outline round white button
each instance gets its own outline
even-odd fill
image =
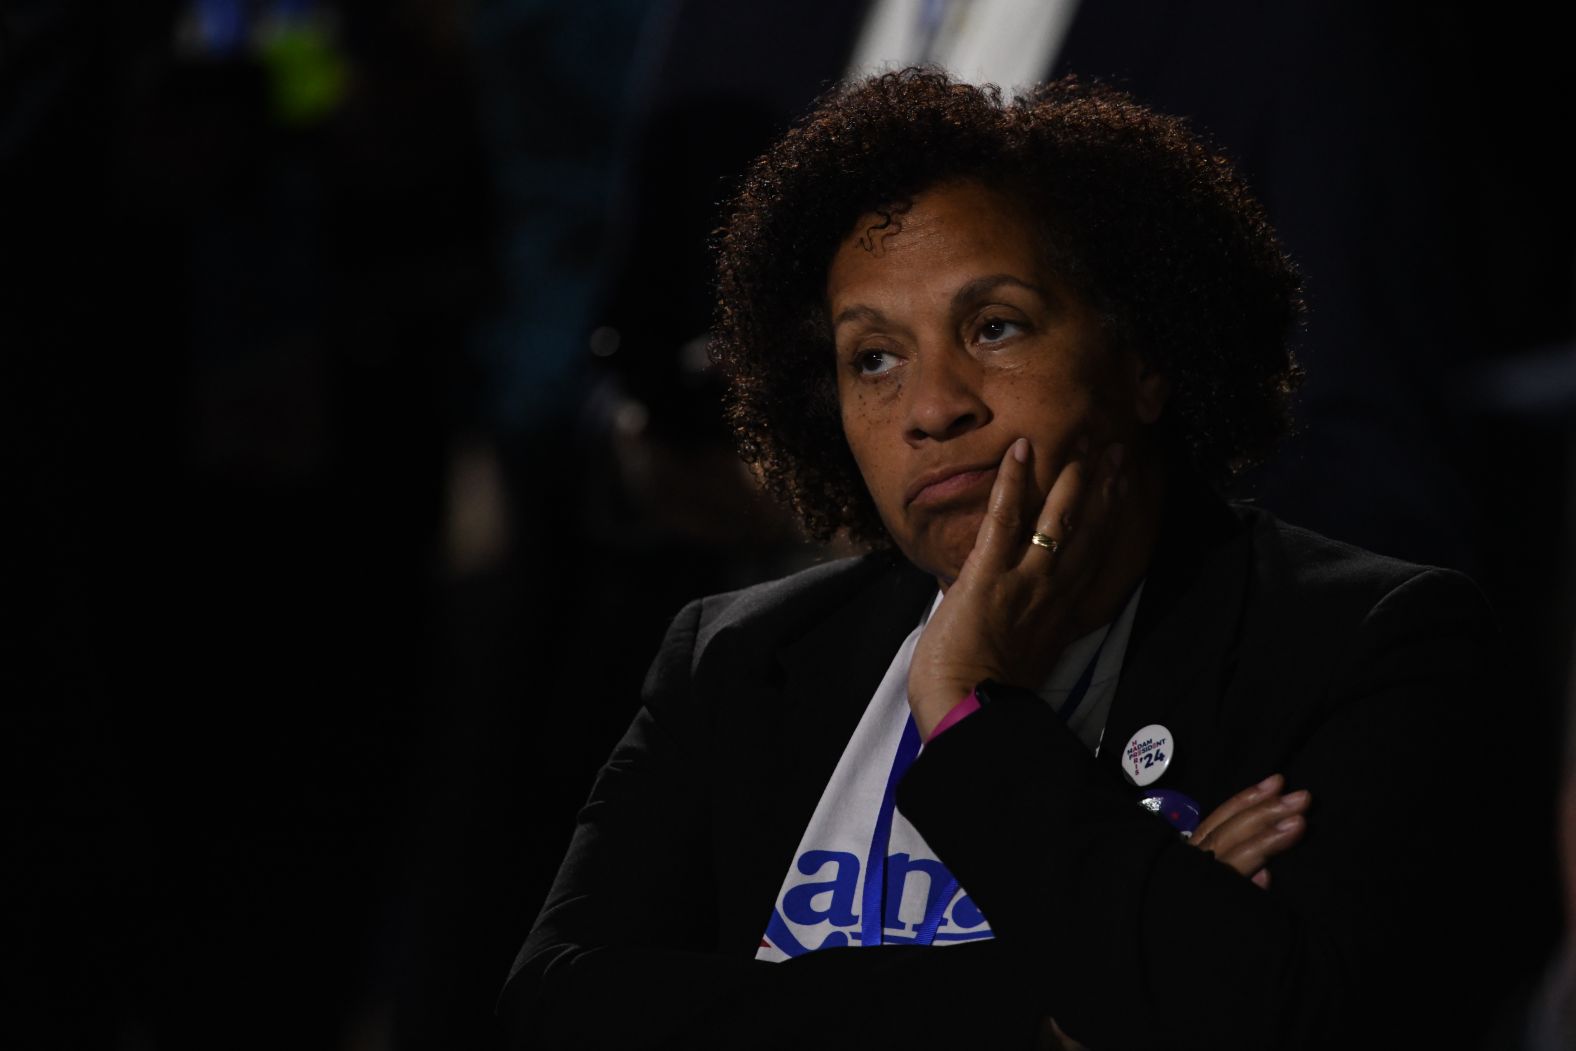
[[[1171,762],[1174,752],[1174,742],[1168,728],[1160,724],[1150,724],[1140,729],[1129,739],[1122,753],[1123,770],[1128,779],[1138,786],[1147,786],[1159,779]]]

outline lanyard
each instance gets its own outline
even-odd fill
[[[916,757],[920,746],[919,732],[911,714],[907,719],[884,791],[864,871],[861,905],[861,946],[879,945],[883,943],[886,860],[895,805],[894,794],[897,783]],[[928,908],[919,934],[929,929],[933,938],[940,916],[955,889],[956,879],[950,879],[949,886],[954,889],[944,896],[931,895],[933,906]],[[931,922],[931,910],[936,912],[935,923]]]
[[[884,940],[886,880],[886,863],[895,806],[895,787],[917,756],[921,743],[917,726],[910,714],[906,721],[884,790],[864,870],[860,916],[862,946],[881,945]],[[929,945],[933,942],[945,911],[958,889],[958,880],[943,868],[948,880],[938,895],[932,887],[927,899],[926,911],[913,940],[914,944]],[[1058,713],[1064,722],[1069,722],[1088,692],[1106,640],[1110,633],[1108,629]]]
[[[1088,692],[1104,646],[1112,633],[1109,627],[1067,698],[1057,712],[1065,723],[1069,724]]]

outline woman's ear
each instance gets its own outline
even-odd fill
[[[1151,425],[1159,421],[1170,393],[1170,381],[1140,356],[1135,355],[1133,364],[1134,372],[1134,411],[1136,418],[1146,425]]]

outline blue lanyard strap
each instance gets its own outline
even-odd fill
[[[1057,712],[1065,723],[1070,723],[1075,713],[1087,694],[1092,682],[1104,646],[1111,633],[1109,627],[1097,647],[1092,657],[1076,682],[1071,692]]]
[[[886,783],[864,871],[861,905],[861,946],[881,945],[883,939],[885,865],[895,805],[894,796],[896,785],[911,764],[919,751],[920,739],[916,724],[910,714],[904,728],[893,764]]]

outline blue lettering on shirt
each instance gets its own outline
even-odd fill
[[[798,884],[783,894],[782,911],[787,920],[806,926],[828,921],[837,927],[847,927],[857,923],[854,906],[860,866],[858,858],[852,853],[822,850],[808,850],[796,862],[797,871],[805,875],[819,875],[827,865],[835,866],[832,879]],[[819,905],[816,898],[824,898]]]
[[[766,939],[791,958],[820,949],[860,943],[861,939],[859,917],[856,912],[862,860],[850,852],[815,849],[806,851],[795,861],[794,870],[813,879],[795,885],[783,892],[780,910],[774,908],[765,932]],[[925,881],[925,911],[930,911],[951,881],[951,875],[939,860],[896,853],[887,857],[883,941],[898,944],[913,943],[918,922],[904,923],[898,914],[909,880],[917,876]],[[968,895],[959,890],[941,921],[934,939],[938,942],[955,942],[992,938],[984,916]],[[802,938],[824,923],[834,927],[818,940]]]
[[[927,884],[925,909],[927,913],[937,905],[937,899],[950,882],[950,875],[940,861],[922,858],[916,859],[905,853],[888,855],[886,866],[885,907],[883,918],[884,929],[892,930],[918,929],[918,922],[905,926],[898,914],[910,873],[919,873],[925,877]],[[945,927],[948,923],[944,918],[940,925]]]

